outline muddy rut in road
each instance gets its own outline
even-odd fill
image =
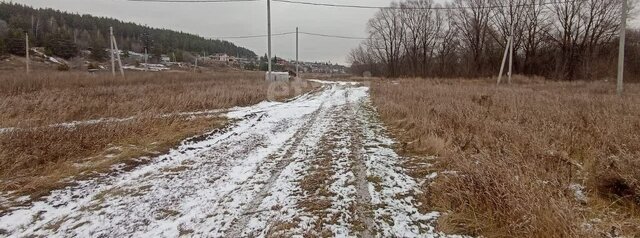
[[[79,182],[78,186],[56,191],[44,201],[36,202],[28,207],[15,208],[0,218],[0,234],[12,237],[35,236],[71,237],[75,236],[86,237],[158,236],[163,237],[190,236],[219,237],[288,237],[292,236],[423,237],[439,236],[432,226],[438,213],[421,214],[416,207],[416,182],[399,166],[403,159],[392,150],[393,141],[388,138],[369,101],[368,88],[352,83],[325,83],[322,90],[305,95],[286,103],[266,102],[250,107],[232,109],[228,116],[239,120],[226,130],[186,141],[178,148],[134,170],[103,178]]]

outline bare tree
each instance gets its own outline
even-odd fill
[[[473,67],[472,69],[468,69],[468,73],[482,74],[484,72],[483,67],[485,66],[484,55],[486,49],[489,32],[490,29],[489,24],[491,9],[486,6],[490,5],[490,0],[455,0],[452,5],[457,8],[453,15],[457,27],[460,34],[461,40],[470,55],[471,63]]]
[[[387,65],[388,70],[387,74],[391,77],[398,77],[398,68],[403,49],[405,33],[404,23],[401,17],[402,11],[397,9],[383,9],[376,14],[374,18],[370,20],[368,25],[371,38],[371,46],[373,50],[377,52],[378,57]],[[391,4],[396,7],[398,5]]]
[[[526,0],[494,0],[493,4],[496,6],[506,6],[508,7],[493,8],[494,13],[492,14],[491,23],[493,30],[491,35],[493,40],[503,49],[506,47],[507,40],[513,35],[514,62],[517,66],[517,54],[522,46],[524,35],[525,17],[526,11],[525,13]]]
[[[524,8],[523,37],[524,61],[524,67],[523,71],[526,73],[533,73],[538,70],[537,65],[539,64],[538,53],[543,43],[543,38],[545,34],[549,29],[550,24],[548,20],[549,14],[546,7],[542,6],[549,0],[527,0],[526,2],[527,6]]]
[[[581,18],[585,20],[586,27],[580,47],[583,49],[583,71],[588,75],[584,75],[588,78],[594,78],[592,77],[600,72],[594,72],[592,66],[594,58],[599,56],[599,55],[604,43],[609,42],[616,36],[619,31],[619,25],[621,13],[620,0],[589,0]]]
[[[444,20],[440,19],[442,23],[441,29],[437,35],[436,46],[435,48],[439,66],[438,75],[441,76],[453,76],[456,69],[456,53],[459,49],[459,34],[453,18],[451,17],[453,13],[452,10],[448,10],[440,14],[444,14]]]
[[[438,33],[442,25],[442,19],[439,10],[432,8],[434,7],[433,0],[412,0],[405,3],[401,3],[402,9],[402,18],[405,28],[405,36],[404,45],[405,55],[404,57],[409,65],[410,70],[409,74],[413,76],[421,75],[426,76],[431,68],[431,62],[433,57],[433,53]]]
[[[577,42],[582,31],[584,31],[580,19],[580,9],[586,1],[583,0],[576,1],[571,1],[554,3],[552,6],[552,11],[556,18],[553,25],[555,29],[550,32],[550,39],[553,39],[557,44],[560,51],[560,60],[557,65],[556,71],[560,74],[571,79],[574,77],[578,59],[577,54]]]
[[[367,46],[366,42],[353,50],[352,49],[347,58],[349,62],[352,66],[351,68],[352,72],[358,75],[362,75],[363,73],[368,72],[372,74],[380,74],[379,68],[377,62],[377,60],[373,58],[373,54]]]
[[[428,74],[432,65],[432,60],[439,35],[443,28],[442,10],[431,10],[423,12],[423,16],[425,19],[425,23],[426,23],[424,31],[421,35],[422,49],[422,56],[423,62],[422,75],[424,76]]]
[[[354,65],[377,71],[391,77],[404,76],[479,76],[498,73],[500,59],[508,37],[513,34],[514,39],[515,73],[534,74],[562,79],[586,79],[603,77],[612,72],[615,67],[611,59],[615,57],[616,40],[622,0],[583,0],[563,1],[541,0],[455,0],[442,8],[431,0],[407,0],[388,8],[382,9],[368,22],[370,40],[364,41],[361,46],[353,51],[350,56]]]
[[[570,79],[576,79],[578,75],[579,66],[584,64],[587,70],[586,75],[589,75],[588,69],[592,59],[597,52],[598,48],[603,42],[609,41],[615,36],[619,26],[620,0],[579,0],[573,1],[552,3],[552,11],[556,18],[554,22],[555,29],[550,34],[551,38],[557,43],[560,50],[560,61],[557,70],[561,76]]]
[[[422,38],[421,36],[425,30],[426,20],[421,11],[415,10],[409,8],[420,6],[424,4],[430,6],[430,1],[427,3],[421,0],[422,1],[410,1],[400,4],[404,7],[408,7],[401,11],[401,20],[406,28],[405,31],[405,35],[403,43],[404,44],[405,56],[410,67],[410,74],[415,77],[418,72],[420,62],[419,55],[422,50],[420,47],[422,46],[421,42]]]

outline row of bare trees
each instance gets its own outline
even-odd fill
[[[605,77],[615,71],[616,45],[623,0],[456,0],[444,5],[437,4],[432,0],[409,0],[398,3],[392,3],[390,8],[381,9],[368,23],[369,38],[350,53],[349,58],[355,73],[370,72],[374,74],[392,77],[407,76],[436,77],[485,76],[497,74],[508,38],[513,32],[514,62],[514,73],[532,74],[561,79],[591,79]]]

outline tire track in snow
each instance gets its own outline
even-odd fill
[[[80,181],[80,185],[56,191],[44,201],[37,202],[30,206],[16,209],[0,217],[2,232],[12,237],[39,236],[55,237],[66,236],[94,237],[99,236],[113,237],[148,236],[177,236],[182,235],[216,237],[223,237],[231,222],[239,216],[236,212],[242,205],[240,200],[234,201],[228,200],[240,190],[245,194],[256,194],[263,185],[246,183],[259,171],[268,171],[273,164],[267,161],[270,156],[277,153],[304,124],[306,116],[317,110],[332,94],[333,87],[324,90],[287,103],[265,102],[251,107],[234,109],[227,115],[233,118],[252,117],[240,121],[226,132],[193,141],[187,140],[180,147],[152,160],[153,162],[122,174],[98,180]]]
[[[275,233],[275,237],[286,236],[301,236],[324,237],[328,236],[337,237],[346,237],[350,236],[369,237],[368,228],[358,220],[367,218],[358,217],[357,206],[362,203],[361,197],[357,195],[356,180],[354,173],[354,159],[358,151],[353,149],[359,147],[358,135],[353,133],[356,119],[354,105],[358,103],[358,99],[366,96],[366,89],[355,87],[335,94],[344,102],[330,109],[331,126],[318,143],[318,149],[311,159],[310,165],[306,170],[306,174],[299,184],[304,192],[298,203],[303,211],[295,218],[293,223],[284,223],[283,227],[297,227],[288,232]]]
[[[307,133],[309,135],[299,142],[294,150],[289,150],[293,153],[285,157],[291,161],[280,173],[280,177],[276,178],[269,190],[265,190],[265,196],[255,200],[254,212],[248,213],[246,219],[243,223],[238,225],[238,230],[242,229],[242,233],[236,231],[235,236],[228,237],[272,237],[278,230],[277,226],[285,221],[291,221],[299,212],[296,206],[299,199],[300,189],[296,182],[302,177],[310,163],[317,148],[320,136],[326,133],[330,121],[325,111],[323,114],[310,129]]]
[[[251,219],[251,215],[260,212],[259,206],[268,195],[275,182],[281,175],[283,170],[295,159],[291,157],[299,150],[302,140],[307,137],[311,128],[310,127],[315,124],[323,109],[323,103],[314,113],[310,114],[309,118],[298,132],[291,139],[291,144],[283,155],[276,159],[275,166],[270,172],[270,175],[266,182],[264,180],[265,185],[261,188],[258,194],[252,198],[251,202],[243,209],[242,216],[235,220],[233,225],[228,233],[228,237],[242,237],[247,235],[242,233]]]
[[[371,197],[372,218],[375,222],[379,232],[375,237],[438,237],[446,235],[436,232],[433,224],[439,215],[436,211],[424,215],[416,208],[416,201],[413,196],[417,188],[417,184],[404,170],[400,165],[402,158],[394,152],[393,147],[394,141],[387,136],[384,127],[377,119],[377,114],[367,98],[360,102],[361,109],[357,119],[362,134],[363,148],[361,152],[366,169],[369,193]]]
[[[357,105],[357,109],[354,109],[354,118],[352,121],[351,131],[352,135],[351,149],[353,152],[353,171],[355,175],[356,182],[355,180],[357,202],[355,210],[356,217],[354,226],[360,231],[362,237],[373,237],[378,233],[378,229],[374,220],[374,215],[371,206],[371,196],[369,192],[369,182],[367,181],[366,164],[364,163],[363,156],[362,133],[359,129],[356,118],[358,113],[361,113],[361,107]]]
[[[323,85],[323,91],[308,94],[286,103],[265,102],[251,107],[233,109],[227,116],[240,120],[227,130],[188,140],[167,154],[151,159],[151,163],[117,175],[89,181],[80,181],[78,186],[56,191],[44,201],[37,202],[30,206],[18,208],[0,216],[0,236],[19,237],[170,237],[184,236],[205,237],[299,237],[307,235],[315,236],[366,237],[431,237],[442,236],[432,227],[438,213],[421,214],[416,207],[415,192],[417,183],[399,167],[403,159],[392,150],[393,141],[387,137],[385,131],[369,101],[366,88],[344,83],[335,83]],[[315,194],[305,194],[301,186],[302,180],[318,161],[328,173],[322,185],[326,191],[321,209],[317,211],[318,216],[301,206],[300,202]],[[330,233],[315,233],[315,223],[321,215],[323,220],[319,226]]]
[[[330,128],[320,141],[318,150],[313,159],[313,166],[308,168],[308,173],[301,182],[305,195],[299,204],[305,211],[303,218],[308,221],[304,226],[309,226],[305,234],[313,236],[336,236],[340,237],[352,234],[352,224],[354,216],[352,212],[356,202],[355,189],[353,185],[354,176],[351,170],[351,154],[350,145],[351,137],[349,133],[350,119],[349,107],[345,105],[335,106],[331,111],[332,124]]]
[[[334,173],[331,179],[334,181],[330,184],[329,189],[335,195],[331,197],[332,201],[331,207],[328,212],[330,213],[328,224],[328,228],[332,231],[334,236],[347,236],[354,233],[354,227],[355,209],[357,201],[355,182],[355,176],[352,170],[352,160],[354,152],[351,149],[353,135],[349,132],[354,118],[351,104],[348,100],[349,96],[349,91],[345,91],[345,97],[348,103],[336,111],[337,115],[333,137],[329,140],[333,147],[331,151],[332,162],[331,166]]]
[[[250,213],[246,227],[239,223],[238,227],[244,227],[244,231],[234,233],[229,237],[286,237],[298,234],[306,233],[309,227],[304,225],[301,227],[291,228],[301,223],[308,224],[310,219],[303,221],[304,217],[301,219],[300,214],[304,212],[299,209],[298,205],[302,198],[302,192],[299,182],[309,169],[308,169],[317,159],[317,153],[319,153],[319,144],[325,144],[322,141],[326,139],[336,125],[341,125],[341,123],[335,120],[340,112],[336,110],[342,107],[347,101],[346,95],[350,89],[344,86],[330,85],[338,89],[332,91],[329,102],[323,108],[323,114],[317,122],[313,124],[306,137],[301,142],[299,147],[296,152],[291,155],[293,161],[289,165],[281,174],[282,176],[275,181],[275,186],[268,191],[269,196],[254,201],[262,200],[258,207],[256,214]]]
[[[331,120],[328,130],[321,137],[317,145],[318,149],[309,157],[310,163],[306,169],[304,175],[297,184],[301,189],[301,199],[297,201],[297,205],[302,211],[298,218],[296,226],[300,228],[305,227],[302,233],[306,235],[317,236],[327,236],[335,234],[327,227],[330,223],[332,214],[330,211],[332,207],[336,192],[330,188],[336,172],[334,171],[333,164],[337,146],[334,142],[338,139],[336,135],[341,122],[339,119],[338,107],[334,106],[328,116]]]

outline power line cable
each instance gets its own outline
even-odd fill
[[[148,2],[169,3],[224,3],[243,2],[252,2],[261,1],[259,0],[129,0],[127,1],[134,2]]]
[[[381,6],[351,5],[339,4],[321,3],[293,0],[273,0],[271,1],[292,4],[296,4],[327,7],[350,8],[371,9],[387,9],[410,10],[443,10],[466,9],[487,9],[500,8],[517,7],[515,8],[523,7],[542,6],[554,4],[573,3],[577,0],[541,2],[541,3],[506,5],[473,6],[447,6],[417,7],[409,7],[402,5],[398,7],[390,6],[385,7]],[[251,2],[264,1],[262,0],[127,0],[134,2],[147,2],[170,3],[220,3],[243,2]],[[371,38],[363,37],[359,37],[334,35],[306,32],[299,32],[300,34],[323,37],[344,39],[365,40]],[[268,35],[248,35],[246,36],[231,36],[213,37],[216,39],[246,39],[268,37]],[[272,34],[272,36],[282,36],[294,34],[296,32],[286,32],[284,33]]]
[[[300,32],[300,34],[304,34],[307,35],[324,37],[333,38],[348,39],[363,40],[368,39],[370,38],[358,37],[348,36],[332,35],[316,33],[304,32]]]
[[[281,3],[328,7],[345,8],[372,9],[386,9],[409,10],[444,10],[467,9],[489,9],[498,8],[521,7],[525,7],[542,6],[554,4],[573,3],[579,0],[559,1],[554,1],[538,3],[522,4],[488,5],[490,6],[441,6],[419,7],[411,7],[401,4],[397,7],[391,6],[379,6],[357,5],[336,4],[328,3],[322,3],[292,0],[272,0],[272,1]],[[133,2],[146,2],[169,3],[222,3],[245,2],[257,2],[263,0],[127,0]]]
[[[370,38],[362,37],[347,36],[337,35],[323,34],[319,33],[303,32],[299,32],[299,34],[314,36],[332,38],[346,39],[363,40],[369,39]],[[244,39],[259,38],[268,37],[268,35],[248,35],[244,36],[220,36],[212,37],[212,39]],[[296,32],[286,32],[282,33],[272,34],[272,36],[283,36],[296,34]]]
[[[213,37],[211,38],[220,39],[246,39],[257,38],[268,37],[268,35],[248,35],[246,36],[219,36]],[[295,34],[295,32],[286,32],[282,33],[272,34],[272,36],[281,36]]]
[[[500,5],[478,6],[442,6],[420,7],[411,7],[401,4],[397,7],[391,6],[379,6],[357,5],[334,4],[328,3],[322,3],[302,1],[292,0],[273,0],[271,1],[283,3],[304,5],[329,7],[344,8],[371,9],[386,9],[409,10],[444,10],[467,9],[488,9],[499,8],[520,7],[524,7],[541,6],[554,4],[571,3],[576,2],[576,0],[557,2],[553,1],[549,2],[526,4],[514,4]]]

